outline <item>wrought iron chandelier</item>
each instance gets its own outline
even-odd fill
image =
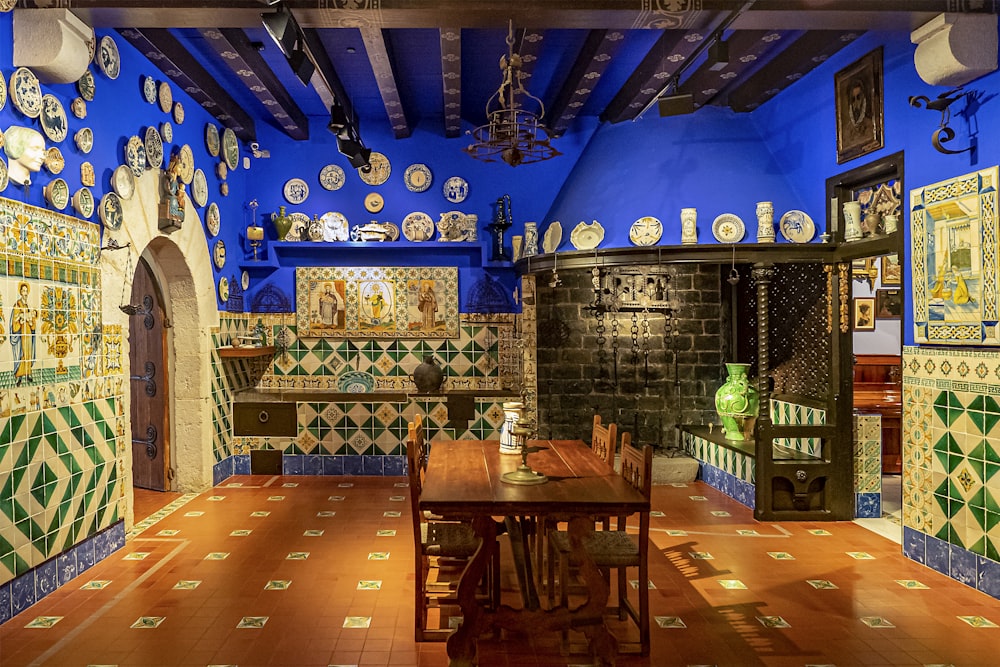
[[[541,122],[545,112],[544,105],[540,99],[530,94],[524,87],[521,56],[513,52],[514,38],[512,23],[510,21],[507,39],[508,54],[500,59],[502,78],[499,88],[488,100],[486,106],[487,123],[468,132],[475,141],[463,149],[474,158],[486,162],[501,160],[513,167],[523,164],[543,161],[562,154],[550,145],[549,131]]]

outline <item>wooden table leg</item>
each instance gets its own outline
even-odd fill
[[[485,573],[491,558],[491,552],[496,546],[496,524],[491,516],[479,516],[473,520],[472,527],[481,540],[479,549],[467,565],[461,576],[457,592],[458,602],[463,614],[463,620],[460,626],[447,640],[447,651],[450,667],[472,667],[475,663],[477,641],[488,622],[485,613],[476,600],[477,588]]]
[[[582,630],[588,640],[592,653],[600,665],[614,665],[617,652],[617,642],[606,626],[603,617],[610,594],[610,586],[588,554],[585,547],[587,536],[594,531],[594,522],[592,517],[574,517],[569,521],[568,531],[572,557],[571,561],[580,563],[580,573],[588,592],[588,599],[586,604],[570,612],[570,627]],[[566,586],[567,581],[560,584]]]

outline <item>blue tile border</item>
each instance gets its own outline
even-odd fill
[[[753,485],[715,466],[699,460],[699,469],[698,478],[707,484],[751,509],[755,509],[755,490]]]
[[[1000,563],[984,557],[940,539],[911,528],[903,527],[903,554],[913,561],[924,565],[960,583],[964,584],[996,599],[1000,599]]]
[[[293,476],[305,475],[312,476],[406,476],[406,455],[348,455],[282,454],[282,474]],[[218,486],[234,475],[250,475],[250,455],[233,455],[213,465],[213,485]]]
[[[854,518],[881,518],[881,493],[855,493],[855,509]]]
[[[0,585],[0,626],[87,570],[125,545],[124,521],[119,521],[110,527],[89,537],[80,543],[6,583]]]

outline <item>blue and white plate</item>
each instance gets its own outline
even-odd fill
[[[404,173],[404,181],[408,190],[412,192],[422,192],[427,190],[432,183],[432,174],[426,164],[417,163],[409,166]]]
[[[319,174],[319,181],[322,187],[327,190],[332,191],[340,189],[345,184],[345,172],[340,166],[333,164],[329,164],[322,168]]]
[[[289,203],[296,205],[303,203],[309,197],[309,187],[303,179],[297,178],[293,178],[286,181],[283,191],[284,196]]]
[[[120,56],[117,45],[112,37],[107,35],[101,38],[96,55],[99,67],[104,74],[110,79],[117,79],[120,73]]]
[[[443,186],[443,193],[446,199],[452,203],[459,203],[463,201],[467,198],[469,191],[468,183],[461,177],[454,176],[447,179]]]
[[[122,227],[123,221],[123,211],[120,198],[114,192],[109,192],[104,195],[101,200],[99,210],[99,216],[106,229],[113,231],[118,230]]]
[[[25,67],[18,67],[11,76],[10,91],[11,102],[16,109],[29,118],[38,118],[41,113],[42,101],[42,96],[38,79],[31,70]]]

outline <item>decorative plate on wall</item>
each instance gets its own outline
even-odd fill
[[[561,243],[563,231],[560,221],[553,221],[548,227],[543,235],[542,248],[544,253],[552,253],[556,251]]]
[[[339,189],[345,184],[345,172],[340,166],[333,164],[329,164],[322,168],[319,174],[319,181],[322,187],[327,190],[334,191]]]
[[[9,177],[6,164],[2,158],[0,158],[0,192],[6,189],[9,183]]]
[[[422,192],[427,190],[430,186],[432,182],[432,174],[426,164],[417,163],[409,166],[404,173],[404,182],[408,190],[415,192]]]
[[[90,187],[94,187],[96,183],[96,177],[94,168],[92,163],[88,161],[85,161],[80,164],[81,183],[85,186]]]
[[[185,112],[183,106],[180,102],[175,102],[173,109],[173,116],[174,122],[179,125],[183,124],[185,117]]]
[[[212,157],[218,157],[220,152],[220,138],[217,126],[213,123],[207,123],[206,125],[205,134],[206,146],[209,153]]]
[[[283,190],[283,195],[290,204],[297,205],[302,203],[308,198],[309,192],[309,187],[303,179],[297,178],[293,178],[286,181]]]
[[[443,193],[446,199],[452,203],[459,203],[465,200],[469,192],[469,187],[467,182],[461,177],[454,176],[447,179],[443,186]]]
[[[225,162],[223,161],[217,164],[216,169],[217,176],[224,181],[227,177],[228,173],[228,168]]]
[[[732,213],[724,213],[715,218],[713,222],[712,229],[714,237],[721,243],[736,243],[742,240],[745,235],[745,225],[741,218]]]
[[[42,98],[42,111],[40,115],[41,126],[46,136],[53,142],[61,142],[66,138],[68,131],[68,123],[66,114],[62,104],[53,94],[45,94]]]
[[[152,104],[156,102],[157,96],[157,88],[155,80],[152,76],[147,75],[143,78],[142,85],[142,89],[143,99],[148,103]]]
[[[779,229],[783,237],[789,241],[795,243],[807,243],[811,241],[815,234],[815,226],[813,221],[809,215],[802,211],[798,210],[790,210],[783,215],[779,222]]]
[[[225,196],[229,196],[229,187],[228,183],[224,181],[224,182],[220,183],[219,189],[221,195]]]
[[[69,203],[70,199],[69,186],[65,180],[61,178],[56,178],[48,183],[44,189],[44,195],[49,204],[58,210],[64,210]]]
[[[125,148],[125,161],[132,173],[136,178],[141,177],[146,168],[146,153],[143,140],[136,136],[132,136],[128,141]]]
[[[241,285],[243,290],[245,291],[249,288],[250,282],[250,276],[248,270],[243,270],[241,274]]]
[[[421,212],[412,212],[403,219],[402,226],[402,232],[404,237],[408,240],[414,242],[422,242],[430,240],[433,237],[435,229],[435,224],[428,214]]]
[[[4,109],[7,99],[7,88],[6,79],[0,74],[0,110]]]
[[[300,212],[294,212],[287,215],[292,220],[292,225],[285,239],[287,241],[304,241],[308,240],[307,231],[310,220],[307,214]]]
[[[341,241],[348,241],[350,234],[349,222],[343,214],[338,212],[326,212],[320,219],[323,226],[323,240],[328,242]]]
[[[661,221],[654,217],[650,216],[646,216],[638,219],[630,226],[629,237],[633,244],[640,246],[648,246],[655,245],[661,238],[663,229]]]
[[[93,133],[90,127],[84,127],[77,131],[74,137],[74,141],[77,147],[83,154],[89,154],[93,147]]]
[[[194,159],[192,149],[188,144],[183,144],[179,150],[180,170],[180,177],[183,183],[188,185],[192,182],[194,171]]]
[[[112,189],[121,199],[128,200],[132,198],[135,190],[135,182],[133,173],[129,167],[125,165],[120,165],[114,171],[112,175],[111,182]]]
[[[72,100],[70,107],[72,114],[79,119],[84,119],[87,115],[87,110],[86,101],[81,97],[77,97]]]
[[[374,192],[368,194],[365,198],[364,202],[366,210],[372,213],[380,212],[384,206],[384,198],[378,193]]]
[[[217,239],[213,248],[213,262],[216,268],[220,270],[223,268],[226,262],[226,249],[224,241],[221,239]]]
[[[384,184],[388,179],[391,172],[391,164],[387,157],[383,154],[374,150],[369,157],[370,168],[369,172],[359,167],[358,172],[360,177],[366,184],[375,186]]]
[[[121,200],[118,195],[113,192],[107,192],[100,201],[99,216],[106,229],[113,231],[118,230],[122,227],[123,221],[123,212]]]
[[[206,212],[205,217],[206,226],[209,232],[210,236],[214,237],[218,235],[221,227],[221,222],[220,211],[216,203],[212,202],[209,206]]]
[[[219,280],[219,286],[218,288],[220,301],[227,302],[229,297],[229,281],[225,276],[221,276]]]
[[[597,248],[604,238],[605,232],[604,227],[597,221],[595,220],[589,224],[582,221],[573,229],[570,236],[570,240],[573,246],[578,250],[591,250]]]
[[[159,84],[158,98],[160,110],[166,113],[170,113],[173,105],[172,92],[169,82],[164,81]]]
[[[93,195],[90,189],[86,187],[82,187],[74,194],[72,200],[73,206],[79,216],[89,219],[92,215],[94,211],[94,200]]]
[[[88,68],[81,76],[77,83],[77,89],[83,99],[88,102],[94,100],[96,87],[92,72]]]
[[[164,152],[161,138],[157,129],[152,126],[148,126],[145,132],[144,145],[146,157],[147,167],[151,169],[158,169],[163,165]]]
[[[102,72],[110,79],[117,79],[120,73],[120,56],[116,42],[111,36],[107,35],[101,38],[97,51],[97,55],[98,65]]]
[[[57,175],[63,171],[65,164],[65,159],[58,147],[53,146],[46,151],[46,155],[44,159],[44,166],[52,174]]]
[[[30,118],[38,118],[41,112],[41,102],[42,96],[38,80],[32,71],[25,67],[20,67],[12,73],[9,92],[13,106],[24,115]]]
[[[192,198],[195,204],[199,207],[205,207],[208,197],[208,186],[206,177],[204,173],[201,169],[195,169],[191,188]]]
[[[223,130],[221,150],[223,159],[230,171],[235,171],[239,165],[240,151],[238,141],[234,131],[228,127]]]
[[[164,121],[160,127],[160,132],[163,142],[170,143],[173,141],[173,133],[172,124],[168,121]]]

